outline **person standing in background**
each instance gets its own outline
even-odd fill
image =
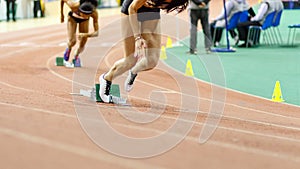
[[[189,53],[192,54],[197,54],[197,32],[198,20],[200,20],[204,35],[204,39],[205,49],[207,53],[210,53],[211,52],[212,40],[210,31],[209,20],[209,2],[210,0],[205,1],[203,0],[190,0],[189,8],[190,22],[191,23],[190,28],[190,46]]]
[[[6,10],[7,18],[7,22],[9,22],[10,18],[10,11],[12,11],[12,13],[13,21],[16,22],[15,13],[16,15],[16,0],[5,0],[6,2],[7,12]]]
[[[42,6],[41,2],[42,4],[41,0],[34,0],[33,9],[34,18],[37,18],[38,11],[40,11],[40,16],[43,17],[44,17],[44,11],[42,10]]]

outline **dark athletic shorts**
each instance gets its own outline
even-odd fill
[[[160,19],[160,9],[158,8],[152,8],[144,7],[144,6],[139,9],[138,10],[138,21],[143,22],[141,21],[153,20]],[[133,1],[134,0],[124,0],[123,4],[122,5],[121,12],[127,15],[129,15],[128,9],[130,5]]]

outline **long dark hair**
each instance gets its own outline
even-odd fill
[[[80,0],[79,3],[80,1],[80,5],[81,5],[86,2],[88,2],[92,4],[92,6],[93,4],[96,9],[98,6],[98,1],[96,0]]]
[[[79,11],[85,14],[92,14],[95,8],[93,4],[89,2],[86,2],[82,3],[79,7]]]
[[[183,11],[187,8],[189,1],[190,0],[173,0],[169,3],[165,2],[162,0],[150,0],[156,5],[154,6],[159,6],[163,4],[169,4],[164,8],[162,9],[164,10],[168,13],[176,10],[179,13]]]

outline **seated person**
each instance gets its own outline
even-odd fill
[[[215,38],[214,35],[215,27],[220,27],[225,28],[225,12],[223,9],[223,11],[219,16],[212,20],[214,21],[210,24],[211,26],[211,35],[213,38],[214,42],[214,46],[219,46],[219,43],[221,39],[223,29],[217,29],[216,31]],[[227,21],[229,21],[234,14],[238,12],[241,12],[243,8],[243,0],[230,0],[226,2],[225,5],[227,17]]]
[[[248,12],[248,16],[247,20],[249,20],[256,15],[253,9],[248,3],[246,0],[243,0],[243,11],[247,11]],[[235,45],[238,45],[239,41],[239,39],[238,35],[235,30],[236,29],[231,29],[233,30],[229,30],[229,32],[231,36],[235,41]]]
[[[253,39],[248,42],[247,41],[248,32],[249,26],[262,26],[265,20],[267,15],[272,12],[275,11],[275,1],[273,0],[262,0],[262,1],[259,7],[258,12],[256,16],[250,19],[250,21],[243,22],[239,23],[237,27],[239,36],[239,40],[243,40],[245,43],[241,45],[238,46],[241,47],[246,47],[248,43],[248,47],[251,47],[253,44]],[[251,36],[250,39],[252,38]]]
[[[282,1],[280,0],[274,0],[275,6],[275,12],[276,10],[275,18],[273,19],[275,19],[278,13],[284,9],[284,6]]]

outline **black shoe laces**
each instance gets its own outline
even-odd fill
[[[110,93],[111,83],[113,82],[105,80],[106,81],[105,92],[104,94],[107,95],[111,94]]]
[[[131,75],[130,79],[128,83],[130,85],[132,85],[137,75],[138,74],[134,74],[131,72],[130,71]]]

